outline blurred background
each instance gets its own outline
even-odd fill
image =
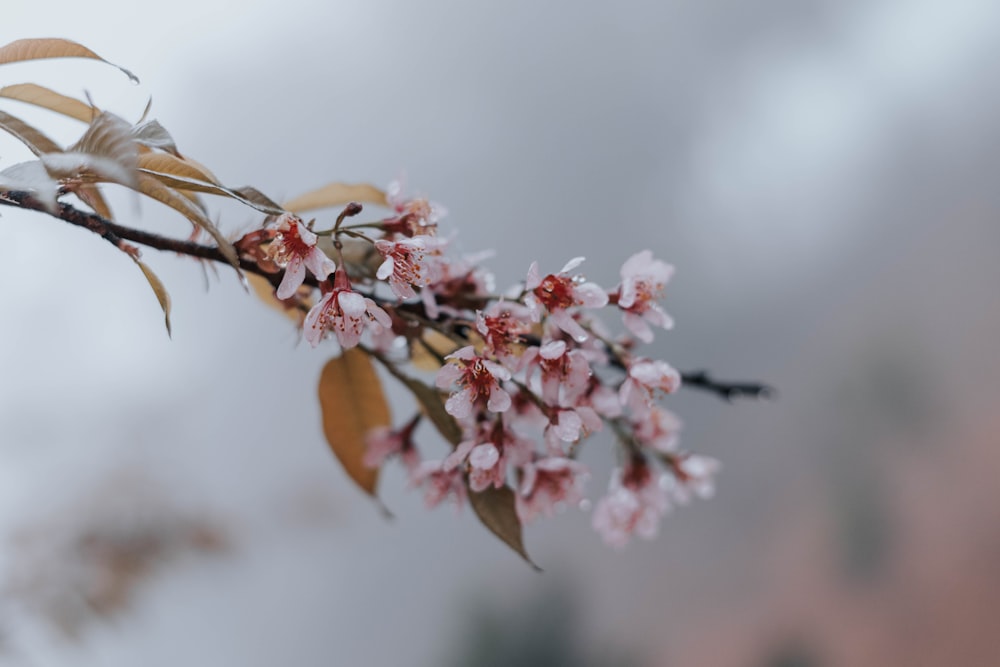
[[[154,114],[173,134],[182,152],[206,164],[228,185],[254,184],[279,201],[334,180],[385,184],[405,172],[410,190],[445,204],[459,250],[495,249],[499,285],[520,281],[532,260],[552,270],[583,254],[588,278],[611,287],[625,258],[644,247],[678,267],[664,304],[679,324],[649,351],[683,370],[708,368],[721,378],[766,380],[780,389],[774,402],[730,404],[686,390],[666,402],[686,422],[681,446],[723,460],[717,496],[666,517],[658,540],[609,551],[579,511],[529,526],[525,539],[543,574],[531,570],[465,513],[427,512],[394,466],[380,485],[396,520],[386,521],[344,475],[323,442],[314,385],[333,347],[310,349],[287,321],[245,293],[229,270],[207,275],[195,262],[147,250],[145,258],[174,296],[173,340],[167,340],[156,301],[132,263],[97,237],[41,215],[0,210],[6,256],[0,264],[0,663],[15,665],[689,665],[767,667],[999,663],[1000,563],[1000,289],[1000,5],[990,0],[742,0],[590,3],[334,2],[177,0],[159,5],[110,0],[81,3],[41,1],[5,6],[2,42],[35,35],[75,39],[140,75],[140,86],[101,64],[61,60],[0,68],[2,84],[37,81],[135,120],[151,95]],[[145,227],[183,237],[189,224],[155,204],[121,195],[116,208]],[[613,458],[600,435],[585,448],[593,499],[602,493]],[[82,128],[48,113],[10,103],[4,106],[70,143]],[[220,226],[235,235],[261,222],[245,209],[219,206]],[[4,136],[0,156],[5,166],[31,156]]]

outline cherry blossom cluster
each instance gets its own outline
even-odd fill
[[[346,210],[332,230],[316,230],[291,213],[283,214],[236,243],[241,252],[275,272],[285,270],[275,295],[290,307],[303,311],[303,337],[314,346],[333,336],[342,348],[359,346],[394,364],[431,360],[437,370],[432,380],[463,437],[443,459],[423,459],[414,436],[423,418],[419,413],[400,428],[378,428],[368,434],[365,464],[379,468],[391,456],[400,458],[414,487],[422,487],[428,507],[450,498],[461,507],[469,493],[509,485],[515,491],[517,516],[524,524],[572,505],[586,506],[584,486],[591,473],[578,459],[579,444],[591,434],[607,429],[615,438],[619,463],[613,472],[607,492],[594,505],[592,525],[609,545],[622,548],[634,534],[647,539],[656,535],[661,517],[674,505],[711,496],[718,461],[679,450],[680,420],[658,402],[680,386],[681,375],[666,362],[641,355],[638,346],[653,341],[656,330],[670,329],[674,323],[658,302],[674,268],[644,249],[623,262],[620,284],[609,290],[587,280],[578,272],[584,258],[573,258],[558,271],[549,273],[532,263],[523,282],[500,296],[494,292],[492,275],[479,264],[484,257],[454,257],[447,254],[448,241],[436,233],[444,209],[422,198],[405,198],[397,186],[387,196],[393,215],[371,223],[342,224],[361,208]],[[597,314],[608,309],[619,312],[622,333],[612,334]],[[320,297],[313,302],[313,284],[319,285]]]

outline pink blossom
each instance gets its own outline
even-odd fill
[[[323,295],[321,299],[306,315],[303,326],[305,337],[315,348],[331,328],[335,333],[341,346],[347,348],[356,346],[366,326],[372,326],[380,328],[391,328],[392,321],[388,314],[371,299],[353,291],[346,273],[341,269],[335,273],[333,289]]]
[[[583,499],[583,484],[589,477],[589,472],[585,466],[571,459],[559,457],[550,457],[526,464],[522,469],[523,477],[516,498],[515,512],[523,523],[529,522],[539,515],[553,516],[557,508],[577,504]]]
[[[420,414],[401,429],[395,430],[387,426],[376,427],[367,433],[365,437],[366,450],[363,460],[364,465],[373,468],[379,468],[390,456],[399,455],[405,467],[412,473],[420,465],[420,458],[412,438],[413,432],[420,419]]]
[[[447,356],[449,362],[439,370],[436,379],[437,386],[442,389],[450,388],[454,384],[458,384],[461,389],[449,397],[445,406],[448,413],[459,419],[464,419],[470,416],[477,405],[485,401],[488,409],[493,412],[503,412],[511,407],[511,396],[501,387],[500,382],[511,379],[511,372],[498,363],[477,355],[472,346],[467,346]]]
[[[596,505],[592,519],[593,527],[602,537],[606,544],[615,548],[623,548],[634,534],[647,540],[655,538],[658,532],[660,519],[670,509],[669,501],[665,491],[654,477],[647,463],[633,461],[625,471],[619,468],[613,472],[608,493]]]
[[[558,442],[574,443],[593,432],[601,430],[603,426],[602,420],[592,408],[585,406],[579,406],[575,408],[560,408],[551,411],[550,423],[544,430],[544,439],[550,453],[560,455],[564,454]]]
[[[622,282],[617,295],[617,304],[623,311],[623,323],[637,338],[649,344],[654,338],[650,324],[666,329],[672,328],[673,320],[656,302],[674,271],[672,266],[660,260],[653,259],[651,250],[643,250],[627,259],[621,270]]]
[[[435,267],[428,255],[438,251],[442,244],[441,240],[428,236],[418,236],[411,238],[405,238],[393,241],[382,239],[375,242],[375,247],[384,258],[376,273],[376,277],[381,280],[387,280],[394,293],[401,299],[412,298],[416,296],[413,286],[423,287],[436,280]]]
[[[689,454],[685,456],[675,458],[671,463],[671,468],[674,474],[675,483],[669,490],[671,496],[678,504],[687,504],[694,495],[705,500],[713,497],[715,491],[714,476],[721,467],[720,462],[713,458]]]
[[[604,307],[608,302],[608,295],[595,283],[587,282],[579,275],[571,277],[567,274],[585,260],[580,256],[569,261],[558,274],[550,274],[542,278],[536,261],[529,268],[526,283],[525,303],[530,310],[534,321],[540,321],[543,311],[547,311],[551,320],[561,329],[578,341],[586,340],[588,336],[586,332],[567,310],[576,306],[595,308]]]
[[[682,421],[673,413],[654,404],[647,415],[633,423],[633,432],[640,444],[664,453],[676,452],[679,433],[682,427]]]
[[[434,508],[450,496],[456,504],[456,509],[460,509],[467,497],[466,487],[461,470],[457,469],[445,469],[440,461],[424,461],[413,471],[410,478],[412,486],[423,486],[425,490],[425,503],[428,508]]]
[[[542,399],[549,405],[571,404],[586,391],[591,372],[586,356],[581,350],[570,349],[565,341],[549,341],[540,347],[529,347],[522,357],[521,365],[526,371],[526,380],[530,380],[533,369],[537,367],[541,371]],[[563,396],[560,404],[560,387]]]
[[[531,331],[531,325],[527,311],[524,307],[516,303],[500,301],[493,304],[484,311],[477,312],[476,326],[477,330],[483,337],[491,354],[509,365],[514,363],[516,358],[515,353],[516,347],[523,345],[522,338]]]
[[[459,444],[456,448],[444,461],[443,467],[447,470],[456,468],[464,461],[468,462],[469,486],[473,491],[482,491],[491,486],[499,489],[505,482],[508,465],[522,465],[531,459],[533,448],[533,443],[519,436],[500,418],[492,422],[480,422],[471,436]]]
[[[408,198],[403,195],[403,184],[397,180],[388,185],[386,195],[387,203],[392,207],[397,215],[382,221],[384,230],[409,236],[428,235],[432,236],[436,234],[437,222],[447,214],[446,210],[440,205],[421,197]]]
[[[668,364],[661,360],[636,359],[629,363],[628,374],[621,386],[619,392],[619,397],[622,405],[630,408],[637,419],[642,419],[647,415],[653,406],[654,393],[658,390],[670,393],[677,390],[681,382],[680,374]]]
[[[303,283],[307,267],[319,280],[325,280],[329,274],[335,270],[336,266],[316,245],[317,237],[301,223],[301,219],[291,213],[284,213],[276,220],[273,227],[276,233],[267,250],[267,257],[280,267],[285,268],[285,274],[276,292],[278,299],[289,299]]]

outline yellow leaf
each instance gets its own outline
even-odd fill
[[[432,329],[426,328],[419,340],[414,340],[411,346],[411,362],[415,368],[433,373],[440,369],[442,365],[440,358],[448,355],[461,347],[451,339],[443,334]]]
[[[522,526],[515,510],[515,498],[513,490],[506,486],[500,488],[489,487],[481,492],[469,492],[470,504],[483,525],[492,532],[517,553],[530,565],[537,570],[541,570],[531,559],[524,548],[522,536]]]
[[[16,100],[44,108],[87,123],[91,122],[98,112],[96,108],[80,100],[62,94],[40,85],[29,83],[7,85],[0,89],[0,97]]]
[[[356,184],[332,183],[294,198],[283,205],[286,210],[296,213],[315,209],[342,206],[352,202],[371,203],[385,207],[387,204],[385,192],[369,184]]]
[[[169,295],[161,281],[150,268],[136,257],[130,255],[142,271],[153,290],[164,313],[167,332],[169,338],[171,335],[171,328],[170,317],[171,303]]]
[[[319,385],[319,398],[321,407],[324,433],[331,449],[341,463],[348,475],[367,493],[374,496],[378,477],[378,470],[364,465],[363,460],[366,449],[365,436],[372,428],[391,425],[390,412],[379,379],[368,355],[357,347],[342,351],[342,355],[330,360],[322,370]]]
[[[0,48],[0,65],[30,60],[69,57],[94,59],[113,66],[125,73],[133,82],[137,83],[138,79],[134,74],[127,70],[106,60],[91,50],[73,41],[56,38],[37,38],[16,40]]]

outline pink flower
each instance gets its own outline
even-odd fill
[[[659,390],[669,393],[676,391],[681,382],[680,374],[667,363],[660,360],[636,359],[629,363],[628,374],[619,391],[619,397],[622,405],[630,408],[637,419],[645,418],[653,406],[654,393]]]
[[[550,318],[557,326],[578,341],[585,341],[589,335],[567,310],[576,306],[595,308],[604,307],[608,302],[608,295],[595,283],[585,282],[581,276],[571,277],[567,274],[585,260],[580,256],[569,261],[558,274],[550,274],[542,278],[536,261],[530,266],[527,277],[525,302],[532,314],[533,321],[540,321],[543,310],[547,310]]]
[[[443,468],[447,470],[456,468],[464,461],[468,462],[469,484],[470,489],[477,492],[482,491],[491,486],[499,489],[505,482],[508,465],[522,465],[531,459],[533,448],[533,443],[519,436],[508,428],[502,418],[491,422],[479,422],[473,435],[460,443],[452,453],[444,460]]]
[[[420,463],[420,458],[412,438],[413,432],[420,420],[419,414],[400,430],[395,430],[387,426],[376,427],[367,433],[365,437],[366,451],[362,462],[367,466],[373,468],[379,468],[390,456],[399,455],[405,467],[412,473],[416,470]]]
[[[306,315],[303,326],[305,337],[315,348],[330,329],[334,331],[342,348],[349,348],[357,345],[366,326],[370,325],[380,328],[391,328],[392,322],[391,317],[371,299],[353,291],[346,273],[341,269],[335,272],[333,289],[323,295],[321,299]]]
[[[694,495],[705,500],[711,498],[715,493],[714,476],[721,467],[720,462],[713,458],[695,455],[687,455],[682,457],[677,457],[671,461],[671,468],[675,478],[675,483],[669,490],[671,496],[678,504],[687,504]]]
[[[456,509],[460,509],[467,497],[466,489],[461,469],[444,469],[441,461],[424,461],[413,471],[410,478],[412,486],[425,486],[425,503],[428,508],[434,508],[450,496],[456,504]]]
[[[276,233],[267,250],[267,257],[280,267],[285,268],[285,274],[276,292],[278,299],[288,299],[293,295],[304,280],[306,267],[320,280],[325,280],[329,274],[335,270],[336,266],[316,245],[317,237],[301,223],[301,219],[291,213],[284,213],[276,220],[273,227]]]
[[[382,222],[384,230],[409,236],[428,235],[435,236],[437,222],[448,213],[443,207],[424,198],[408,198],[403,195],[403,184],[399,181],[393,181],[387,188],[386,196],[387,202],[393,209],[397,215]]]
[[[568,408],[561,408],[553,410],[550,422],[546,427],[544,433],[544,439],[550,454],[565,455],[558,442],[574,443],[593,432],[601,430],[603,426],[602,420],[592,408],[585,406],[579,406],[574,409]]]
[[[676,452],[679,433],[682,427],[682,422],[675,414],[658,406],[653,406],[647,415],[633,423],[633,432],[640,444],[664,453]]]
[[[660,260],[653,259],[651,250],[644,250],[627,259],[621,270],[622,282],[617,295],[617,305],[624,311],[623,320],[626,327],[638,338],[644,342],[651,343],[654,337],[649,325],[670,329],[673,325],[673,321],[656,302],[674,271],[672,266]]]
[[[445,357],[451,361],[440,369],[436,377],[436,385],[443,390],[449,388],[456,383],[462,388],[449,397],[445,406],[448,413],[459,419],[464,419],[470,416],[477,405],[485,401],[488,409],[493,412],[503,412],[511,407],[511,396],[500,386],[500,382],[510,380],[512,373],[498,363],[477,355],[472,346],[467,346]]]
[[[401,299],[416,297],[414,286],[424,286],[436,279],[435,268],[427,255],[438,250],[444,242],[429,236],[418,236],[392,241],[382,239],[375,242],[375,247],[384,258],[376,273],[376,277],[381,280],[387,280],[394,293]]]
[[[526,309],[520,304],[502,301],[491,304],[485,311],[477,312],[476,326],[477,330],[483,337],[487,345],[487,349],[497,358],[511,365],[515,360],[515,351],[517,347],[523,345],[523,336],[531,332],[531,325]]]
[[[613,472],[608,494],[598,501],[592,518],[593,527],[602,537],[606,544],[615,548],[623,548],[634,534],[647,540],[655,538],[658,532],[660,519],[670,508],[667,494],[654,477],[648,465],[642,460],[632,462],[626,470],[617,469]]]
[[[526,380],[530,380],[534,367],[540,368],[542,388],[541,396],[548,405],[571,404],[586,391],[591,374],[591,370],[585,354],[580,350],[570,350],[565,341],[550,341],[539,347],[531,347],[523,354],[521,364],[526,369]],[[563,395],[562,404],[560,400],[560,387]]]
[[[515,512],[523,523],[529,522],[539,515],[553,516],[557,508],[579,503],[583,498],[583,484],[589,477],[589,472],[585,466],[571,459],[559,457],[551,457],[529,463],[522,468],[523,476],[516,498]]]

